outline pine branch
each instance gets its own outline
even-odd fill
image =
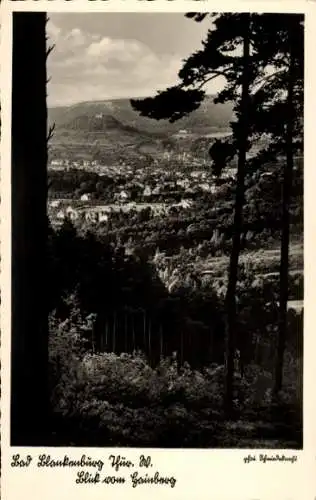
[[[46,59],[47,59],[49,55],[54,49],[56,45],[57,44],[53,44],[47,48],[46,53]]]
[[[225,72],[214,72],[211,76],[203,80],[196,88],[197,90],[201,90],[205,85],[216,78],[218,78],[220,76],[225,76]]]
[[[279,71],[274,72],[269,75],[266,75],[256,82],[256,85],[260,85],[262,83],[266,84],[267,83],[271,80],[277,77],[279,76],[277,75],[284,75],[285,73],[284,69],[283,69]]]
[[[46,141],[49,142],[49,140],[53,137],[53,133],[55,129],[55,122],[53,125],[49,127],[49,130]]]
[[[208,13],[204,13],[198,12],[200,13],[189,13],[185,14],[185,17],[192,19],[197,22],[201,22],[207,17]]]

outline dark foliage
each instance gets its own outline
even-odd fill
[[[69,315],[69,308],[63,298],[75,291],[80,309],[84,315],[95,314],[96,320],[90,333],[90,343],[96,351],[108,350],[116,353],[143,350],[154,365],[161,355],[170,355],[175,351],[181,364],[186,360],[195,365],[202,365],[213,360],[221,361],[223,347],[221,305],[213,293],[206,296],[202,292],[183,289],[170,295],[158,276],[152,265],[141,257],[126,255],[124,247],[115,248],[111,245],[102,243],[91,233],[79,237],[70,221],[66,221],[58,233],[52,232],[50,236],[50,310],[55,309],[58,317],[65,320]]]

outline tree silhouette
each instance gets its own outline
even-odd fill
[[[47,148],[46,69],[46,37],[45,33],[46,13],[13,13],[12,105],[12,278],[12,338],[11,361],[11,445],[31,445],[42,443],[48,423],[48,386],[47,377],[48,355],[48,322],[46,261],[48,228],[46,210],[47,180],[46,176]]]
[[[226,352],[226,391],[225,404],[228,414],[231,413],[233,388],[234,354],[234,349],[236,329],[236,288],[242,226],[242,211],[244,199],[244,184],[246,169],[246,155],[249,148],[249,143],[248,139],[250,134],[249,124],[250,92],[260,75],[261,69],[255,62],[257,54],[251,54],[250,48],[255,33],[262,16],[255,14],[236,14],[210,14],[214,24],[214,29],[210,29],[202,49],[192,54],[184,63],[179,73],[180,84],[158,93],[155,97],[142,100],[131,101],[133,107],[143,115],[157,119],[168,118],[171,122],[181,118],[199,107],[206,95],[203,89],[208,82],[220,76],[224,76],[226,80],[226,86],[217,96],[216,101],[221,103],[234,100],[236,104],[234,109],[237,121],[232,123],[233,137],[233,144],[226,143],[222,144],[218,143],[209,151],[215,160],[214,171],[220,173],[228,159],[237,154],[238,160],[235,202],[233,240],[229,268],[229,280],[226,297],[226,311],[227,315],[226,332],[227,343]],[[187,15],[199,22],[207,16],[193,13]],[[240,49],[242,54],[237,54]]]
[[[270,14],[266,16],[267,23],[261,25],[256,45],[262,64],[268,65],[275,68],[257,93],[257,106],[253,109],[252,126],[259,136],[263,133],[270,135],[270,145],[259,158],[261,162],[267,159],[275,159],[281,152],[285,157],[283,172],[282,195],[282,218],[280,278],[279,330],[275,372],[275,380],[274,393],[276,397],[282,387],[283,369],[283,361],[286,338],[287,324],[287,309],[289,280],[290,205],[292,189],[295,151],[303,149],[303,130],[304,48],[304,20],[302,15],[293,14],[281,15]]]

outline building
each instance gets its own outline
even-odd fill
[[[71,207],[69,207],[71,206],[67,207],[66,212],[67,217],[68,217],[73,221],[78,219],[79,217],[79,216],[78,212]]]
[[[59,159],[55,159],[51,161],[51,166],[62,166],[63,164],[63,160]]]
[[[92,198],[91,197],[90,193],[87,193],[83,194],[80,198],[81,201],[88,201]]]
[[[161,188],[158,186],[157,186],[153,189],[152,194],[155,195],[159,195],[161,192]]]
[[[179,186],[185,189],[189,188],[191,183],[189,179],[186,178],[184,179],[177,180],[177,186]]]
[[[172,205],[171,209],[173,207],[185,209],[191,208],[193,204],[193,201],[189,199],[184,199],[179,202],[179,203]]]
[[[97,212],[91,211],[87,211],[85,214],[85,220],[88,222],[95,223],[97,222],[98,216]]]
[[[126,191],[122,190],[118,195],[118,199],[123,202],[129,199],[129,195]]]
[[[65,214],[63,210],[60,210],[58,213],[57,211],[56,218],[60,220],[64,220],[65,218]]]
[[[188,131],[185,129],[181,129],[176,135],[175,133],[175,137],[179,139],[184,138],[186,138],[188,135]]]
[[[201,172],[199,171],[192,171],[190,175],[192,178],[199,179],[197,178],[201,177]]]
[[[207,193],[210,193],[211,191],[211,187],[207,182],[203,182],[203,184],[200,184],[200,188]]]
[[[152,195],[152,191],[150,187],[151,186],[146,186],[143,192],[143,196],[146,197],[148,197]]]
[[[60,206],[61,202],[60,200],[54,200],[50,202],[49,205],[52,208],[58,208]]]
[[[225,168],[221,175],[222,178],[234,178],[236,176],[237,170],[235,167],[229,167]]]
[[[180,204],[181,204],[183,208],[191,208],[193,204],[193,200],[189,199],[184,199],[182,200],[181,200]]]
[[[109,219],[109,215],[104,211],[100,211],[98,214],[99,222],[108,222]]]

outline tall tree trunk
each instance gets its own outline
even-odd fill
[[[108,353],[109,349],[109,344],[108,335],[109,331],[108,316],[106,320],[105,339],[105,349]]]
[[[112,337],[113,337],[112,344],[113,351],[115,354],[116,350],[116,312],[114,312],[113,324],[113,328]]]
[[[149,318],[148,325],[148,356],[149,362],[151,365],[151,353],[152,355],[151,348],[151,318]]]
[[[238,133],[238,156],[237,177],[235,201],[234,214],[234,231],[232,243],[232,249],[230,257],[228,285],[225,301],[226,303],[226,349],[225,404],[226,413],[229,417],[232,411],[234,368],[235,338],[236,328],[236,288],[238,272],[238,265],[240,250],[244,196],[244,185],[246,162],[248,131],[248,113],[250,77],[249,73],[250,65],[250,14],[245,14],[245,27],[243,43],[243,66],[242,89]]]
[[[160,347],[160,360],[162,359],[163,353],[163,334],[162,325],[160,325],[159,331]]]
[[[146,352],[146,312],[144,309],[143,314],[143,345],[144,343],[143,348],[145,354]]]
[[[134,311],[132,311],[132,335],[133,349],[133,353],[136,349],[135,342],[135,328]]]
[[[282,387],[284,354],[287,328],[287,313],[288,291],[289,252],[290,222],[290,204],[294,163],[293,154],[293,130],[295,114],[293,99],[294,89],[294,67],[293,44],[290,32],[289,34],[289,44],[290,48],[289,61],[287,101],[287,117],[285,142],[286,154],[286,163],[284,167],[282,202],[282,224],[281,247],[280,278],[280,293],[279,316],[279,326],[275,372],[275,376],[274,395],[277,396]]]
[[[127,341],[128,339],[128,323],[127,316],[127,312],[125,309],[124,316],[124,337],[125,335],[124,343],[124,347],[126,354],[128,351]]]
[[[180,366],[184,365],[183,364],[183,349],[184,351],[183,346],[183,331],[181,328],[180,337]]]
[[[46,429],[49,414],[48,373],[48,331],[47,272],[47,158],[46,58],[46,13],[13,13],[12,118],[12,171],[12,330],[11,367],[11,445],[29,446],[45,444]]]
[[[95,332],[94,323],[92,320],[91,325],[91,331],[92,347],[92,351],[94,355],[96,351],[96,339]]]
[[[99,348],[100,352],[104,352],[105,341],[105,337],[103,329],[100,334],[99,330],[98,333],[98,340]]]

